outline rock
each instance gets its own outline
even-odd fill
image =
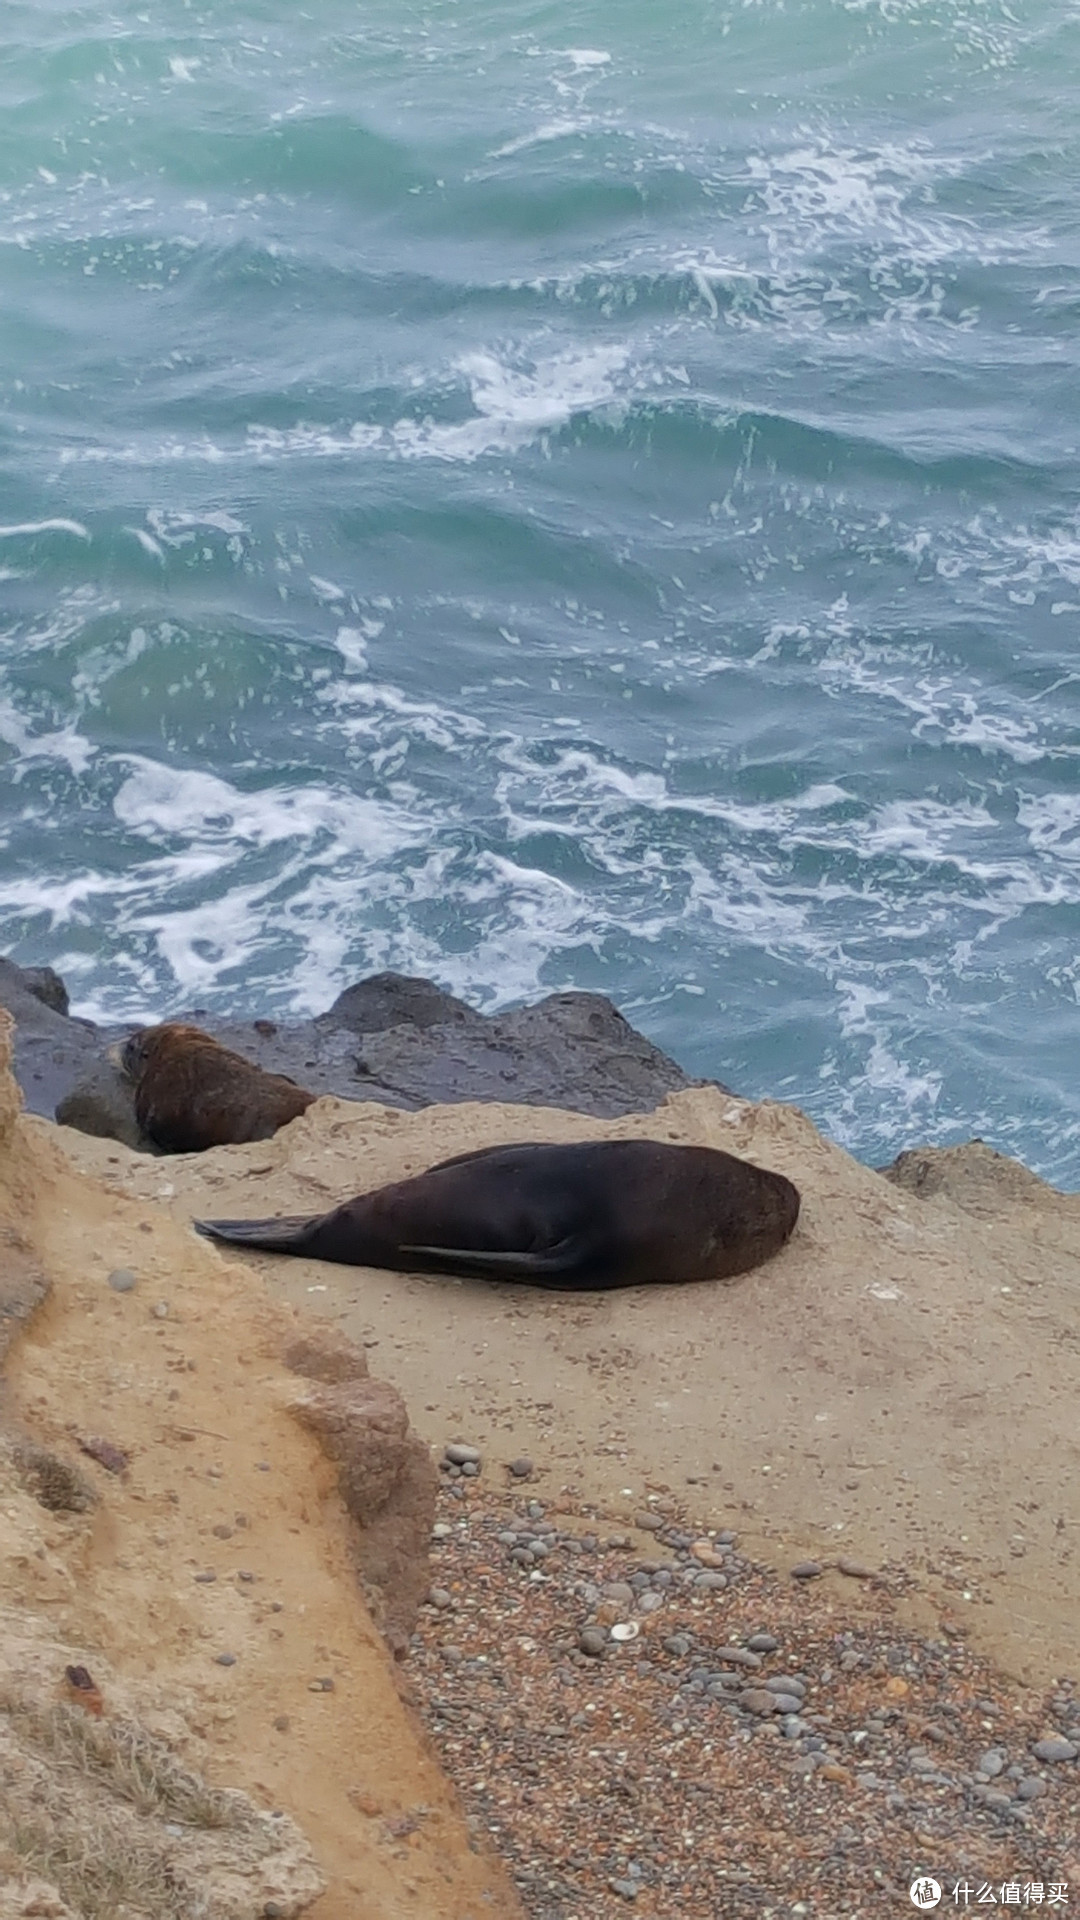
[[[1080,1752],[1080,1746],[1060,1734],[1043,1738],[1033,1744],[1032,1751],[1039,1760],[1053,1764],[1075,1760]]]
[[[1015,1790],[1016,1798],[1022,1802],[1030,1802],[1042,1796],[1046,1791],[1046,1782],[1039,1776],[1033,1775],[1022,1778],[1018,1783]]]
[[[532,1459],[522,1456],[509,1463],[509,1472],[514,1478],[528,1479],[534,1471]]]
[[[48,1296],[51,1283],[26,1242],[14,1227],[0,1225],[0,1363],[20,1327],[28,1323],[33,1314]]]
[[[582,1653],[592,1658],[602,1656],[607,1642],[607,1637],[602,1628],[595,1626],[587,1626],[580,1631],[578,1637],[578,1647]]]
[[[114,1269],[107,1277],[107,1284],[113,1291],[123,1294],[133,1291],[137,1284],[137,1276],[131,1269]]]
[[[110,1060],[104,1058],[91,1065],[56,1102],[55,1117],[58,1123],[96,1137],[113,1138],[133,1149],[154,1152],[154,1145],[143,1133],[135,1114],[134,1085]]]
[[[766,1632],[759,1632],[751,1636],[747,1641],[747,1648],[754,1652],[763,1654],[775,1651],[779,1648],[780,1642],[774,1635]]]
[[[390,1384],[370,1379],[363,1351],[332,1329],[309,1333],[285,1349],[285,1363],[309,1383],[290,1408],[296,1417],[318,1437],[325,1452],[339,1467],[339,1489],[349,1513],[361,1529],[358,1545],[359,1568],[373,1601],[375,1614],[394,1650],[404,1650],[429,1580],[428,1551],[435,1514],[436,1478],[428,1448],[409,1429],[408,1415],[400,1395]]]
[[[747,1712],[763,1717],[771,1715],[777,1711],[777,1697],[765,1686],[746,1690],[739,1695],[738,1704]]]
[[[983,1753],[979,1758],[976,1764],[976,1770],[990,1779],[997,1777],[1004,1769],[1006,1764],[1005,1756],[998,1750],[991,1749]]]
[[[805,1560],[791,1568],[791,1577],[798,1580],[805,1581],[819,1577],[823,1571],[821,1564],[813,1560]]]
[[[318,1095],[369,1100],[412,1111],[436,1103],[497,1099],[565,1108],[605,1117],[652,1110],[671,1092],[699,1084],[630,1026],[609,1000],[600,995],[573,992],[550,995],[536,1005],[493,1016],[483,1015],[429,981],[383,972],[346,989],[325,1014],[289,1026],[267,1020],[222,1020],[200,1011],[147,1009],[144,1025],[164,1018],[191,1019],[213,1037],[268,1071],[286,1074]],[[15,1071],[30,1110],[96,1134],[145,1146],[134,1121],[131,1088],[107,1056],[107,1048],[127,1038],[132,1027],[102,1028],[67,1016],[39,998],[40,979],[7,961],[0,961],[0,1000],[16,1017]]]
[[[463,1467],[467,1465],[479,1466],[482,1456],[479,1449],[471,1445],[463,1443],[448,1443],[444,1449],[444,1458],[452,1464]]]
[[[837,1570],[847,1577],[860,1580],[871,1579],[874,1575],[874,1570],[860,1561],[845,1556],[838,1559],[836,1563]]]
[[[721,1663],[753,1670],[759,1670],[763,1663],[761,1655],[748,1648],[724,1646],[716,1650],[714,1658]]]

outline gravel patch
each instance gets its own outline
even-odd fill
[[[1080,1766],[1063,1752],[1080,1720],[1080,1687],[1062,1678],[1045,1697],[1018,1688],[977,1657],[956,1630],[919,1638],[902,1627],[896,1601],[912,1580],[900,1567],[850,1581],[839,1596],[817,1578],[766,1571],[742,1555],[732,1530],[713,1535],[681,1518],[631,1538],[594,1513],[444,1478],[432,1548],[432,1579],[453,1608],[424,1608],[406,1665],[419,1707],[475,1829],[488,1834],[514,1876],[528,1920],[615,1920],[632,1907],[641,1920],[846,1920],[915,1910],[908,1892],[917,1875],[934,1875],[946,1889],[940,1910],[956,1911],[955,1883],[992,1887],[1000,1907],[1004,1885],[1069,1886],[1068,1911],[1080,1906]],[[724,1558],[724,1587],[699,1585],[705,1552]]]

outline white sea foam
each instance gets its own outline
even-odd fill
[[[75,722],[48,733],[33,733],[28,722],[9,699],[0,698],[0,738],[13,748],[18,758],[7,771],[16,782],[20,781],[29,765],[34,761],[51,760],[62,762],[76,775],[84,772],[94,757],[95,747],[80,733]]]
[[[30,536],[49,531],[67,532],[88,542],[91,538],[89,530],[81,523],[72,519],[57,517],[35,522],[29,522],[6,525],[0,525],[0,540],[24,536]]]

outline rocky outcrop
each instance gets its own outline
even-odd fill
[[[363,1351],[335,1330],[313,1330],[290,1344],[283,1355],[287,1366],[309,1384],[291,1405],[295,1415],[316,1437],[337,1468],[340,1496],[358,1528],[357,1563],[374,1614],[396,1656],[404,1655],[419,1604],[429,1583],[428,1549],[435,1512],[436,1477],[428,1448],[410,1431],[407,1411],[401,1395],[389,1383],[371,1379]]]
[[[669,1093],[695,1085],[674,1061],[636,1031],[605,996],[574,992],[551,994],[534,1006],[488,1017],[427,980],[383,972],[346,988],[327,1012],[311,1020],[285,1024],[265,1019],[225,1021],[197,1008],[179,1015],[267,1071],[285,1075],[318,1095],[375,1102],[405,1110],[477,1100],[548,1106],[608,1117],[653,1110]],[[135,1118],[131,1088],[108,1055],[132,1028],[98,1028],[58,1013],[59,995],[48,983],[49,1005],[41,999],[39,974],[52,970],[24,970],[0,960],[0,1001],[17,1019],[15,1070],[30,1110],[92,1134],[147,1148]],[[147,1022],[161,1017],[148,1009]]]

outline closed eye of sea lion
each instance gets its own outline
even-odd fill
[[[311,1106],[316,1096],[282,1075],[267,1072],[193,1026],[172,1022],[136,1030],[122,1047],[120,1061],[125,1073],[135,1082],[135,1112],[141,1129],[166,1153],[199,1152],[213,1146],[264,1140]]]
[[[619,1140],[584,1143],[531,1143],[487,1148],[454,1157],[417,1176],[366,1193],[320,1216],[244,1221],[195,1221],[198,1232],[225,1243],[356,1265],[512,1280],[550,1288],[594,1289],[727,1278],[755,1266],[780,1250],[795,1226],[801,1199],[787,1178],[716,1149],[643,1140]]]

